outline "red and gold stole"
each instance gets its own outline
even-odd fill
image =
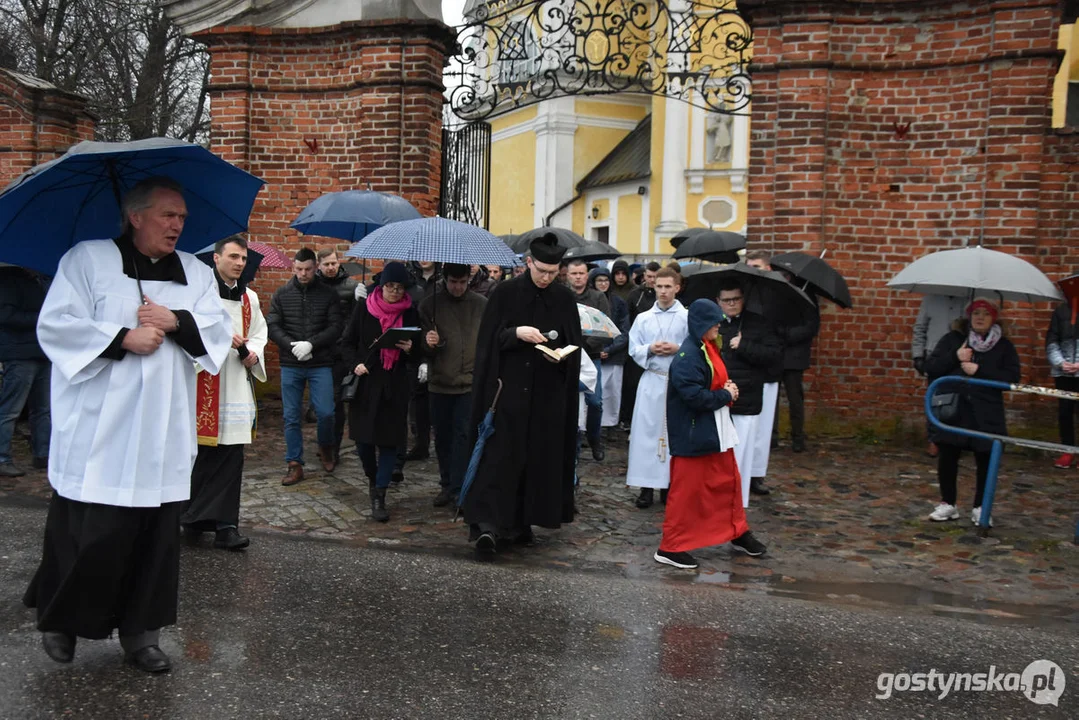
[[[219,429],[220,373],[214,375],[203,370],[198,373],[196,384],[196,417],[197,441],[199,445],[212,446],[217,446],[218,442]],[[245,290],[241,299],[242,329],[241,336],[246,337],[249,330],[251,319],[251,307],[249,298]]]

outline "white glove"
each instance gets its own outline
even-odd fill
[[[355,300],[359,301],[366,298],[368,293],[367,287],[362,283],[357,283],[354,293]]]
[[[313,344],[307,341],[294,341],[291,344],[293,354],[298,361],[304,362],[310,360],[312,357]]]
[[[418,382],[422,384],[428,381],[428,363],[423,363],[419,365],[418,372]]]

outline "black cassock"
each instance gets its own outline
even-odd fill
[[[504,386],[496,408],[493,435],[488,439],[478,470],[466,497],[463,515],[474,531],[492,531],[500,537],[512,537],[532,525],[553,528],[574,519],[574,479],[578,418],[578,392],[581,352],[575,352],[559,363],[550,362],[534,345],[516,339],[517,326],[534,326],[541,332],[558,331],[558,339],[547,343],[551,348],[582,344],[580,320],[573,293],[557,281],[545,289],[537,288],[528,272],[496,286],[490,295],[480,325],[473,378],[470,442],[474,447],[478,427],[491,404],[500,378]]]

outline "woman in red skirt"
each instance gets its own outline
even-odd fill
[[[717,304],[708,300],[695,300],[690,307],[688,317],[689,335],[681,346],[670,368],[667,398],[667,426],[671,457],[670,469],[671,479],[660,546],[653,558],[658,562],[689,570],[699,565],[688,550],[731,542],[734,547],[752,556],[762,555],[767,550],[749,531],[741,496],[741,480],[732,448],[738,441],[727,407],[738,397],[738,387],[729,380],[720,353],[718,328],[723,316]]]

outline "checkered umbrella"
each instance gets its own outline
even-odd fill
[[[484,229],[468,224],[439,217],[394,222],[376,230],[345,252],[345,257],[376,258],[411,261],[426,261],[462,264],[487,264],[505,266],[519,265],[520,261],[502,240]]]

